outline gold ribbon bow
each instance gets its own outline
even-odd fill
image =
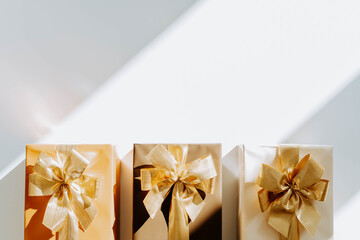
[[[312,200],[324,201],[326,194],[329,180],[321,179],[324,171],[321,165],[318,163],[308,154],[299,161],[299,146],[279,145],[280,156],[280,160],[282,167],[282,172],[278,171],[270,166],[263,164],[256,182],[262,189],[258,193],[259,201],[262,213],[270,207],[270,211],[268,220],[268,224],[280,233],[280,239],[296,240],[300,239],[298,224],[299,221],[309,233],[314,236],[321,217],[312,204]]]
[[[59,240],[77,240],[79,232],[78,230],[79,226],[84,232],[87,229],[95,217],[97,211],[90,198],[96,198],[99,190],[99,179],[94,177],[83,175],[84,171],[90,162],[85,158],[70,145],[59,145],[56,152],[56,158],[53,158],[43,152],[41,152],[37,161],[33,168],[34,173],[29,175],[29,196],[51,196],[46,209],[43,220],[43,224],[48,228],[55,232],[59,232]]]
[[[155,217],[156,212],[160,209],[163,202],[173,187],[172,192],[168,226],[169,230],[168,236],[170,240],[185,240],[189,239],[189,220],[194,221],[202,209],[205,204],[197,189],[199,189],[207,193],[213,193],[214,189],[215,178],[217,174],[211,155],[208,155],[186,164],[188,149],[188,145],[168,145],[168,150],[162,145],[158,145],[145,157],[156,168],[141,169],[141,187],[142,191],[149,191],[143,202],[151,218]]]

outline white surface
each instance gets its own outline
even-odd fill
[[[266,143],[276,141],[283,138],[322,106],[348,83],[358,70],[360,59],[360,49],[356,46],[360,39],[360,34],[355,28],[351,13],[343,9],[333,2],[325,1],[317,6],[310,3],[282,2],[282,8],[278,9],[275,4],[256,1],[253,4],[235,1],[220,2],[216,1],[207,1],[195,7],[170,29],[124,68],[115,75],[60,125],[53,140],[90,141],[120,141],[125,144],[135,141],[176,140]],[[266,6],[268,10],[254,11],[260,2]],[[332,15],[340,15],[349,20],[331,18]],[[225,15],[220,19],[212,18],[221,12]],[[304,22],[303,15],[307,16],[308,20]],[[346,41],[342,33],[347,32]]]
[[[355,235],[356,236],[359,236],[357,232],[359,227],[358,225],[359,221],[358,220],[358,216],[360,213],[360,192],[358,192],[358,193],[351,197],[348,202],[341,207],[336,213],[335,220],[335,224],[337,232],[336,234],[337,238],[338,236],[340,237],[336,239],[356,239]]]
[[[117,73],[76,109],[41,142],[52,143],[112,143],[121,144],[120,155],[128,153],[133,142],[224,142],[224,154],[240,143],[268,144],[286,140],[299,127],[353,80],[360,66],[360,30],[358,26],[360,19],[360,2],[353,0],[290,1],[286,0],[265,1],[211,0],[198,3],[169,29]],[[9,193],[0,201],[9,202],[11,197],[17,197],[17,203],[1,205],[0,212],[5,212],[11,219],[0,218],[0,238],[8,239],[11,233],[22,234],[17,230],[23,228],[22,216],[22,206],[19,199],[23,194],[23,172],[4,170],[5,178],[1,179],[0,189]],[[335,239],[343,239],[344,230],[338,230],[335,225]],[[355,229],[348,229],[350,235],[355,233]],[[12,189],[7,183],[12,180]],[[356,161],[353,155],[349,160]]]

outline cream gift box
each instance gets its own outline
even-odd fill
[[[221,239],[221,144],[135,144],[133,155],[134,178],[133,197],[133,240],[145,240],[188,239],[192,240],[201,239]],[[157,192],[162,192],[162,195],[157,195]],[[160,159],[168,159],[164,161]]]
[[[261,193],[258,197],[258,192],[262,189],[259,185],[259,173],[264,174],[264,168],[269,169],[264,164],[279,171],[282,169],[281,150],[283,146],[262,146],[264,147],[243,145],[239,147],[239,208],[239,234],[241,240],[268,239],[280,239],[281,234],[273,227],[269,225],[279,225],[285,235],[288,223],[288,221],[280,222],[278,217],[273,215],[269,218],[269,213],[271,210],[271,205],[266,211],[262,212],[260,207]],[[316,210],[318,214],[314,213],[314,217],[309,219],[316,222],[313,224],[318,226],[314,230],[309,227],[305,229],[302,223],[298,223],[299,236],[301,240],[309,240],[313,239],[322,240],[326,240],[333,239],[333,148],[329,146],[286,145],[284,147],[298,148],[297,164],[299,167],[299,162],[309,154],[313,160],[320,164],[318,167],[323,170],[323,174],[319,173],[317,175],[321,175],[321,179],[326,179],[328,180],[326,197],[320,201],[310,200],[305,202],[310,202]],[[262,183],[262,185],[271,183],[268,181]],[[308,232],[314,231],[314,237]]]
[[[119,225],[118,221],[119,209],[119,186],[117,179],[118,159],[112,145],[58,145],[34,144],[27,145],[26,152],[25,219],[25,239],[29,240],[36,239],[119,239]],[[48,210],[50,215],[45,216]]]

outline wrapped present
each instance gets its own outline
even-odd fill
[[[222,225],[221,212],[222,208],[221,191],[221,144],[191,144],[187,145],[169,144],[135,144],[133,157],[134,169],[133,210],[133,240],[180,240],[221,239]]]
[[[118,187],[116,183],[116,157],[113,145],[52,145],[37,144],[27,145],[26,154],[26,178],[25,201],[25,240],[42,239],[76,240],[95,239],[118,239],[118,224],[116,220],[118,208]]]
[[[312,239],[323,240],[333,239],[333,199],[332,188],[333,180],[332,176],[333,170],[333,148],[328,146],[282,145],[277,146],[262,147],[244,146],[240,147],[239,174],[240,178],[239,185],[239,230],[241,240],[254,239],[308,240]]]

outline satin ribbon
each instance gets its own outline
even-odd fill
[[[188,149],[188,145],[168,145],[168,150],[162,145],[158,145],[145,157],[155,168],[141,169],[141,187],[142,191],[149,191],[143,202],[151,218],[155,217],[157,211],[160,209],[163,202],[172,189],[171,201],[168,226],[169,230],[168,235],[168,240],[189,240],[189,218],[193,222],[206,204],[198,192],[198,188],[206,193],[213,193],[214,189],[215,178],[217,174],[211,155],[208,155],[186,164]]]
[[[287,145],[279,145],[279,152],[280,160],[282,167],[281,172],[265,164],[263,164],[256,182],[262,189],[258,193],[258,197],[262,213],[270,208],[268,220],[268,224],[280,233],[280,239],[295,240],[300,240],[299,229],[299,222],[313,236],[314,236],[321,217],[312,204],[312,200],[324,201],[326,194],[329,180],[321,179],[324,171],[322,166],[318,163],[308,154],[299,161],[299,146]]]
[[[34,172],[29,175],[29,196],[51,196],[46,209],[43,220],[43,224],[48,228],[55,232],[59,233],[59,240],[77,240],[79,233],[79,227],[85,232],[96,216],[97,211],[90,198],[97,198],[100,183],[98,178],[84,175],[83,173],[89,164],[88,160],[75,150],[76,147],[71,145],[58,145],[56,153],[56,158],[51,157],[45,153],[41,152],[37,161],[33,168]]]

